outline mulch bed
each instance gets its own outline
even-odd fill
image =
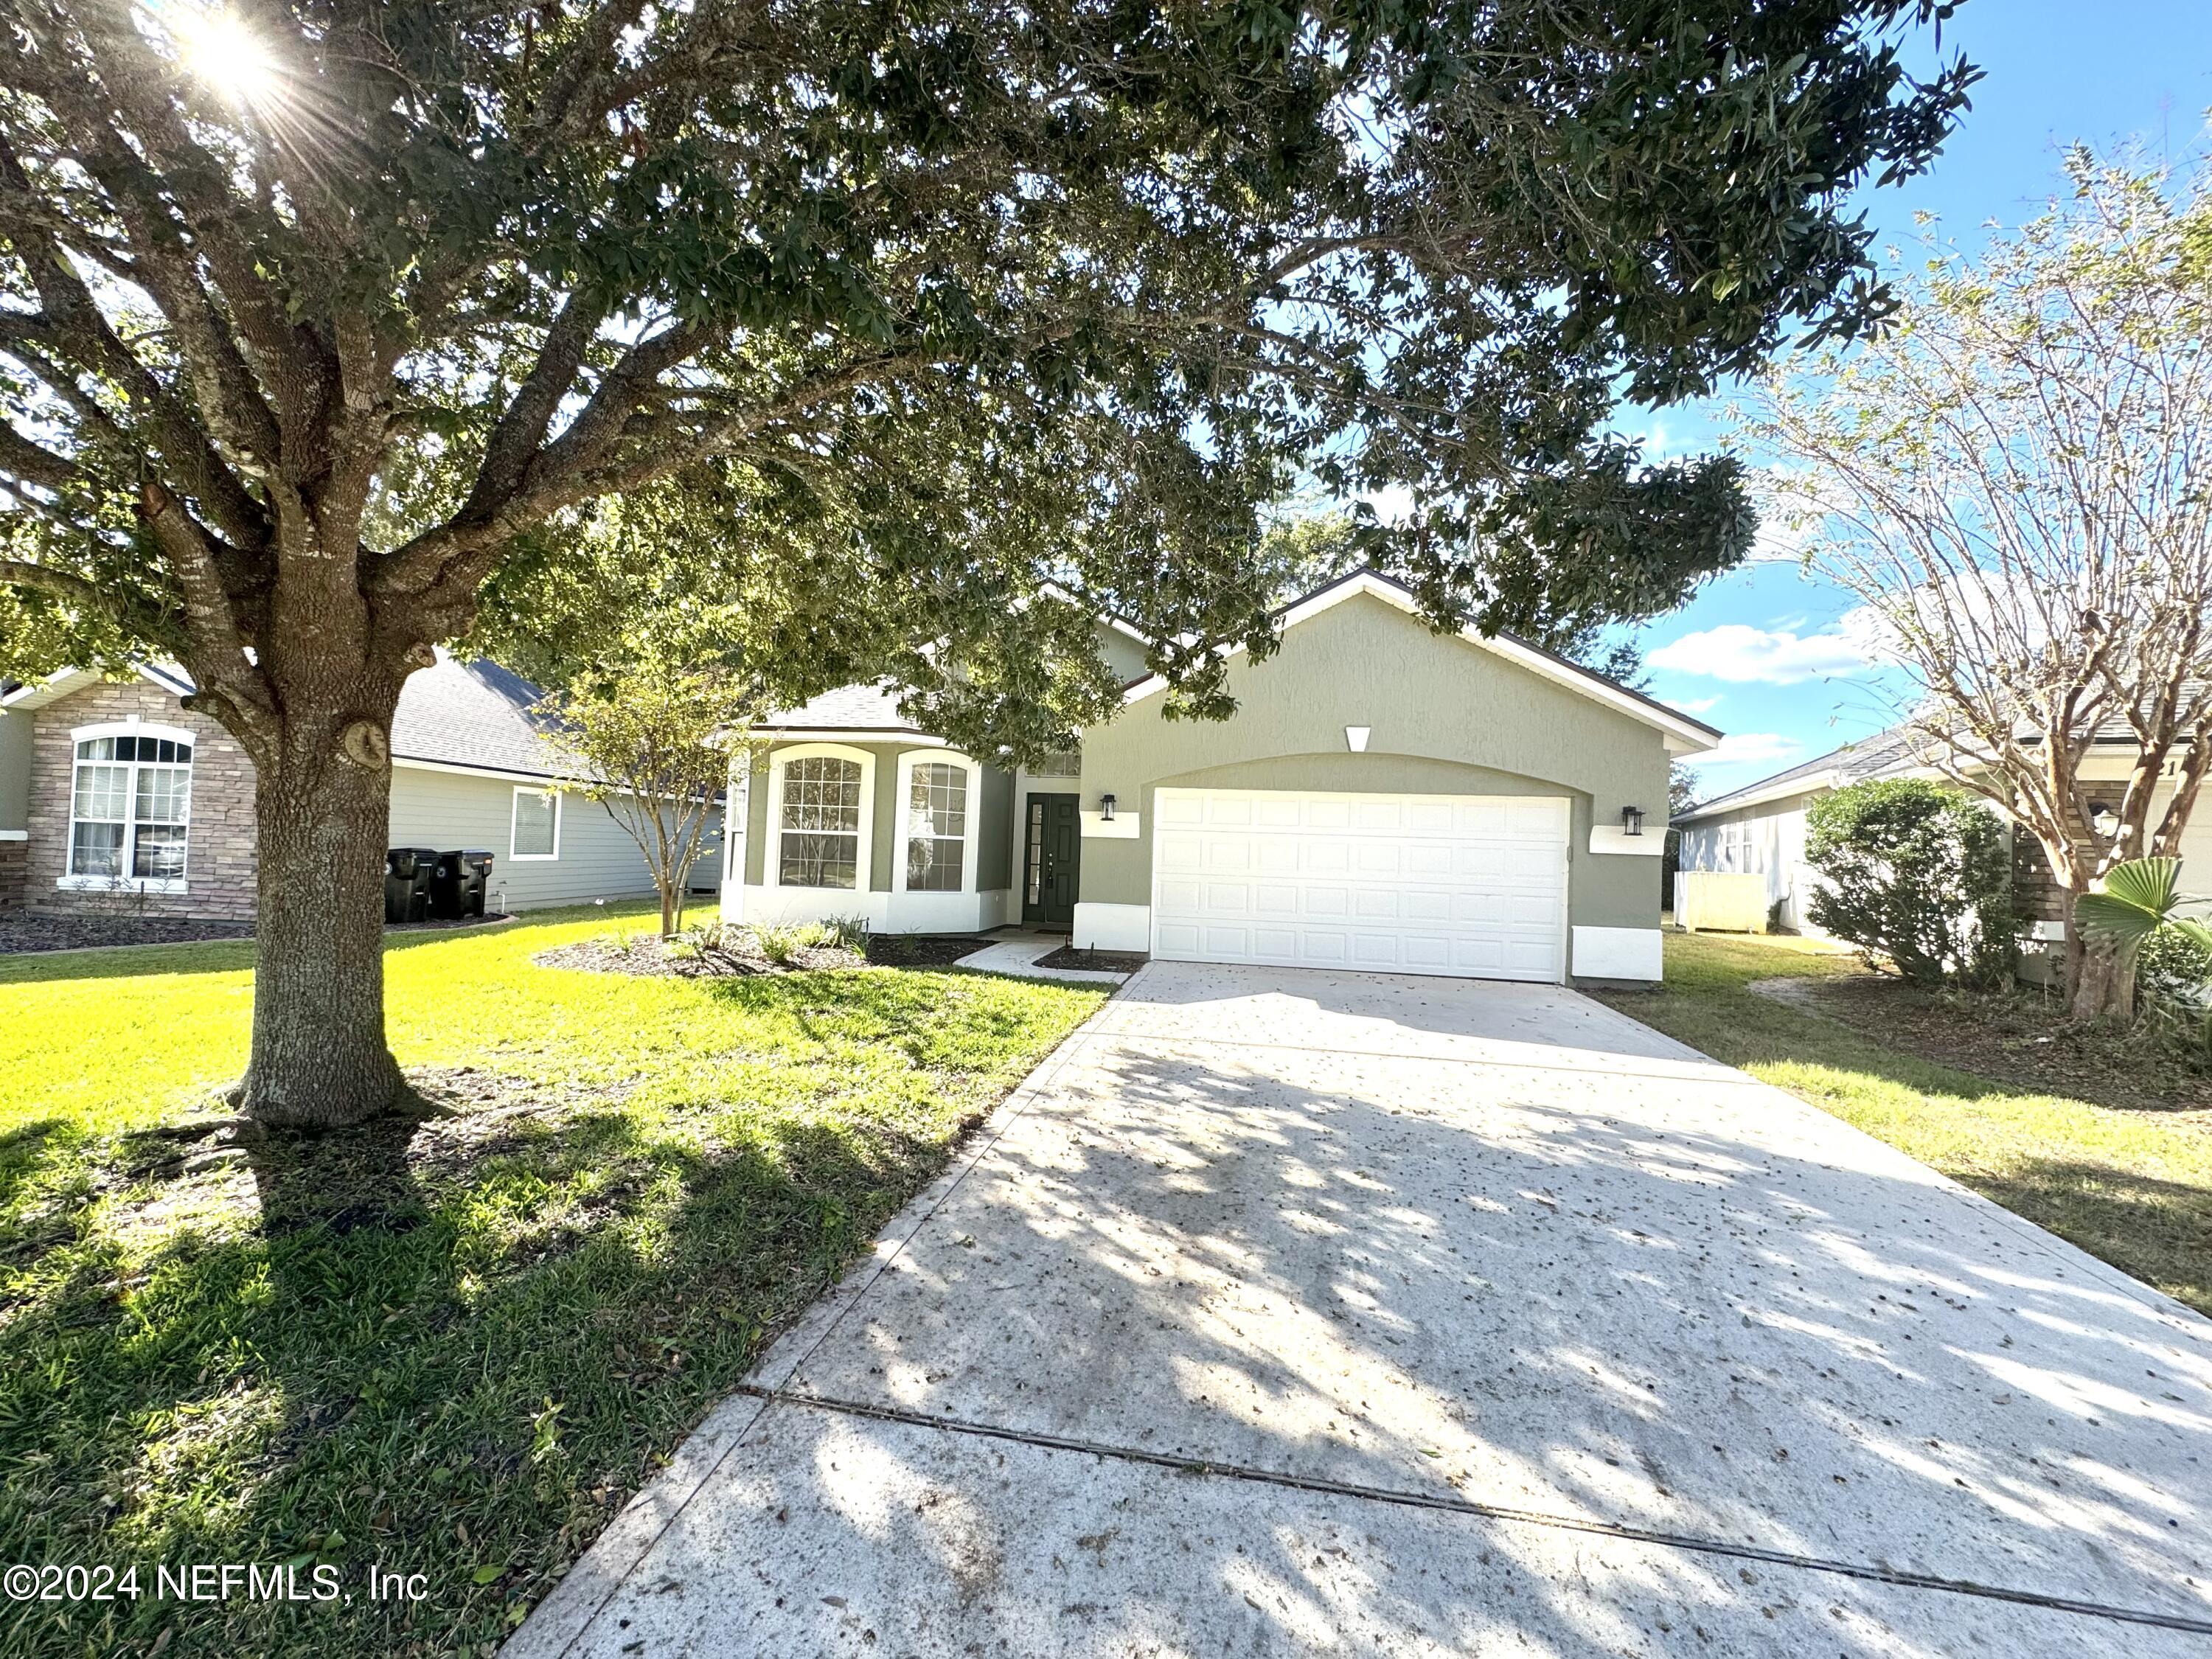
[[[1869,975],[1793,981],[1794,997],[1866,1035],[1929,1060],[2025,1090],[2059,1094],[2122,1110],[2195,1110],[2212,1108],[2212,1078],[2160,1046],[2146,1033],[2122,1033],[2067,1024],[2063,1003],[2025,988],[2011,993],[1928,993],[1887,975]]]
[[[1146,953],[1103,951],[1063,945],[1036,959],[1034,965],[1051,969],[1132,974],[1147,963],[1149,957]]]
[[[718,947],[672,953],[652,933],[592,939],[540,953],[534,959],[540,966],[644,976],[670,976],[711,979],[878,967],[923,968],[945,966],[984,947],[989,941],[969,935],[872,935],[860,951],[836,946],[799,948],[780,963],[767,959],[749,932],[732,930]]]
[[[0,915],[0,955],[131,945],[167,945],[252,938],[252,923],[111,915],[53,916],[12,913]],[[434,920],[387,927],[386,932],[414,933],[483,926],[512,919],[495,913],[486,916]]]
[[[252,937],[251,923],[100,915],[52,916],[13,913],[0,915],[0,955],[119,945],[171,944]]]

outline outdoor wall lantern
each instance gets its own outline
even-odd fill
[[[1103,793],[1101,797],[1101,821],[1110,823],[1115,820],[1116,797],[1112,793]]]
[[[1626,805],[1621,810],[1621,823],[1624,835],[1629,836],[1641,836],[1644,830],[1644,810],[1639,806]]]
[[[2120,825],[2119,815],[2109,803],[2100,800],[2089,803],[2088,812],[2092,828],[2100,836],[2109,839],[2115,836]]]

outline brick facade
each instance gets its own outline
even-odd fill
[[[24,875],[27,908],[41,914],[73,914],[93,908],[152,916],[251,921],[254,917],[257,859],[252,764],[234,739],[210,719],[182,708],[176,697],[143,680],[90,686],[38,710],[33,716],[28,842]],[[70,732],[76,728],[135,717],[144,721],[185,729],[194,737],[185,894],[75,891],[57,885],[67,867],[74,756]]]
[[[0,840],[0,910],[22,905],[26,896],[26,874],[27,861],[27,842],[14,840]]]

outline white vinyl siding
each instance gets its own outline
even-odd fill
[[[1559,798],[1342,794],[1160,789],[1154,799],[1153,953],[1165,958],[1556,981],[1565,971],[1568,801]]]

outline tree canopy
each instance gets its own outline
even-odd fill
[[[1601,429],[1620,394],[1661,401],[1754,366],[1790,318],[1847,337],[1887,308],[1840,197],[1867,175],[1923,165],[1963,98],[1967,70],[1913,86],[1885,33],[1949,9],[1918,0],[1771,8],[1739,0],[1457,7],[802,6],[659,12],[633,3],[477,12],[428,3],[149,12],[118,0],[6,0],[11,61],[0,119],[9,431],[0,464],[14,499],[12,641],[70,653],[151,646],[196,666],[207,695],[245,711],[266,703],[283,668],[240,662],[310,603],[283,554],[311,535],[374,635],[408,645],[457,633],[518,536],[581,503],[719,455],[796,483],[845,470],[920,418],[972,453],[999,457],[1089,419],[1094,541],[1054,550],[1099,598],[1168,637],[1249,631],[1240,513],[1309,460],[1332,489],[1410,486],[1419,510],[1376,548],[1416,575],[1434,608],[1530,629],[1560,606],[1648,612],[1742,547],[1748,514],[1725,459],[1649,469]],[[1166,666],[1202,682],[1205,656]]]
[[[1437,620],[1547,630],[1555,618],[1648,612],[1741,555],[1753,520],[1729,459],[1647,465],[1607,428],[1618,398],[1663,402],[1754,368],[1790,328],[1849,339],[1887,313],[1849,192],[1923,167],[1963,106],[1974,72],[1956,63],[1920,84],[1900,66],[1897,36],[1952,10],[1946,0],[1484,0],[1484,3],[1143,0],[797,0],[687,8],[580,0],[487,9],[433,0],[0,1],[0,486],[7,494],[0,672],[152,652],[178,659],[257,772],[261,969],[248,1106],[274,1116],[387,1087],[374,905],[392,710],[405,678],[476,623],[484,592],[514,560],[550,556],[590,503],[684,478],[763,517],[842,514],[872,530],[841,626],[888,594],[908,648],[970,653],[975,671],[942,689],[949,716],[983,720],[988,695],[1043,674],[990,624],[1054,617],[1048,580],[1139,623],[1186,713],[1224,713],[1218,642],[1270,647],[1257,507],[1307,475],[1347,497],[1397,486],[1413,510],[1375,539]],[[980,518],[948,543],[930,533],[981,501],[1018,533],[992,543]]]

